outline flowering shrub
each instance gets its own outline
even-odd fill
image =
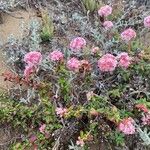
[[[93,149],[92,143],[101,149],[115,149],[115,147],[132,149],[136,145],[142,144],[149,145],[150,141],[149,132],[149,126],[150,96],[149,92],[150,86],[149,82],[150,80],[150,68],[149,59],[146,59],[145,50],[150,50],[142,42],[140,38],[141,34],[140,29],[148,30],[144,26],[143,17],[140,26],[132,24],[132,13],[126,16],[127,9],[117,14],[125,13],[122,15],[114,16],[113,7],[106,5],[101,7],[97,12],[84,15],[78,7],[74,7],[75,10],[69,10],[70,3],[75,4],[72,2],[66,2],[67,5],[60,1],[58,6],[53,8],[58,10],[57,17],[53,16],[55,29],[53,40],[52,38],[49,43],[41,43],[37,40],[36,31],[24,38],[24,41],[11,40],[5,48],[8,56],[12,59],[11,63],[15,74],[11,72],[2,74],[6,80],[15,83],[15,88],[12,88],[9,95],[10,99],[8,103],[4,98],[5,105],[0,106],[0,115],[2,122],[8,122],[20,128],[24,131],[24,137],[19,140],[19,142],[14,144],[14,149]],[[67,11],[67,16],[70,17],[68,22],[64,15],[58,16]],[[126,136],[131,137],[130,141],[126,140]],[[69,40],[72,36],[77,36],[75,39]],[[34,24],[34,30],[38,24]],[[66,5],[69,7],[66,11]],[[125,31],[121,33],[125,29]]]

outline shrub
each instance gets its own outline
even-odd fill
[[[150,97],[149,90],[150,86],[149,81],[150,77],[149,73],[150,69],[149,60],[145,58],[146,51],[142,52],[145,48],[139,41],[140,35],[139,28],[135,30],[135,27],[130,25],[130,18],[123,17],[121,18],[113,18],[114,26],[107,31],[103,25],[104,21],[112,14],[112,7],[107,5],[100,8],[94,22],[90,22],[90,15],[88,19],[79,14],[74,14],[71,19],[75,21],[80,34],[73,38],[69,36],[71,40],[67,47],[65,42],[63,46],[55,46],[45,51],[45,47],[40,43],[39,32],[39,23],[32,22],[31,35],[25,38],[23,43],[17,41],[8,43],[9,46],[6,49],[9,56],[15,55],[16,59],[11,62],[16,67],[16,75],[11,72],[4,74],[5,79],[15,83],[17,91],[14,89],[10,96],[14,101],[5,102],[6,107],[2,107],[0,114],[2,122],[8,122],[17,127],[24,129],[26,137],[12,147],[15,149],[32,149],[30,148],[51,149],[90,149],[90,143],[93,142],[96,144],[106,143],[109,148],[111,142],[112,146],[118,146],[127,147],[127,142],[126,137],[132,135],[133,138],[140,142],[137,133],[139,134],[145,145],[149,145],[149,133],[144,128],[148,129],[149,119],[149,101]],[[52,25],[46,22],[46,26],[49,33],[49,39],[53,30],[48,25]],[[55,42],[52,38],[51,43]],[[144,118],[144,124],[141,122]],[[137,48],[140,48],[139,53]]]

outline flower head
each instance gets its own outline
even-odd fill
[[[40,63],[42,59],[42,54],[40,52],[34,51],[32,52],[30,52],[25,55],[24,60],[29,66],[29,64],[32,65],[36,65]]]
[[[121,33],[121,37],[123,41],[128,42],[131,40],[136,37],[136,33],[133,29],[129,28],[130,29],[127,29]]]
[[[110,21],[105,21],[103,24],[104,28],[107,30],[109,30],[113,27],[113,23]]]
[[[82,137],[79,136],[77,142],[76,140],[76,144],[82,147],[85,145],[84,140],[80,138]]]
[[[77,52],[81,50],[85,45],[86,47],[86,42],[84,38],[80,37],[76,37],[78,38],[74,38],[70,43],[70,49],[73,51]]]
[[[76,58],[74,57],[72,58],[67,61],[67,65],[68,69],[69,69],[73,71],[75,71],[79,70],[80,65],[80,61]]]
[[[120,131],[121,131],[125,134],[129,135],[130,134],[134,134],[135,132],[134,120],[133,119],[129,117],[130,118],[126,118],[124,119],[120,122],[118,127]]]
[[[128,53],[124,52],[123,52],[119,54],[117,58],[118,58],[119,62],[119,66],[121,66],[123,68],[128,68],[131,63],[131,59],[132,61],[131,57],[129,57]]]
[[[142,118],[143,125],[150,125],[150,112],[149,112],[145,114]]]
[[[63,53],[57,50],[54,51],[49,54],[49,58],[53,61],[58,61],[62,60],[64,56]]]
[[[25,68],[24,72],[24,76],[27,80],[32,74],[33,72],[34,74],[35,69],[33,65],[27,65]]]
[[[98,47],[93,47],[91,51],[93,54],[94,54],[100,51],[100,48]]]
[[[46,124],[44,124],[40,126],[39,131],[42,133],[44,133],[46,128]]]
[[[150,28],[150,16],[148,16],[144,18],[144,25],[146,28]]]
[[[66,108],[58,107],[56,109],[56,114],[60,116],[61,117],[62,117],[67,113],[67,109]]]
[[[104,55],[99,59],[98,64],[100,70],[104,72],[110,72],[114,71],[117,65],[117,62],[116,57],[111,54],[106,54]]]
[[[98,10],[98,12],[99,16],[104,17],[106,17],[112,13],[112,7],[108,6],[110,5],[106,5],[102,7]]]

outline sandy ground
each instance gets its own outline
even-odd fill
[[[12,15],[20,18],[21,16],[21,19],[18,19],[7,14],[3,14],[3,24],[0,24],[0,41],[3,45],[4,44],[7,42],[8,37],[12,34],[17,38],[19,38],[21,36],[20,32],[19,28],[20,30],[20,23],[23,22],[25,23],[25,26],[27,26],[31,18],[35,16],[33,12],[34,11],[27,11],[20,10],[13,12]],[[9,70],[5,62],[5,58],[1,49],[0,52],[0,91],[6,89],[7,89],[12,85],[8,82],[4,81],[4,79],[1,75],[1,74],[7,70]]]

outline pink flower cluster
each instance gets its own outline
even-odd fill
[[[91,66],[89,62],[86,60],[78,60],[78,59],[74,57],[70,59],[67,61],[67,68],[72,71],[77,72],[78,72],[80,68],[84,70],[84,71],[88,71],[91,70]]]
[[[117,62],[116,57],[111,54],[107,54],[103,55],[100,59],[99,58],[98,65],[101,71],[106,72],[110,72],[114,71],[117,65]]]
[[[144,25],[146,28],[150,28],[150,16],[148,16],[144,18]]]
[[[118,127],[119,131],[123,132],[123,133],[128,135],[136,133],[135,132],[134,120],[131,118],[126,118],[124,119],[120,122]]]
[[[64,56],[63,53],[57,50],[54,51],[49,54],[49,58],[53,61],[59,61],[63,60]]]
[[[111,21],[105,21],[103,24],[103,25],[106,30],[111,30],[109,29],[113,28],[114,25],[113,24]]]
[[[32,52],[30,52],[25,55],[24,60],[28,65],[36,65],[40,63],[42,59],[42,54],[40,52],[34,51]]]
[[[82,147],[85,145],[84,141],[79,135],[77,142],[76,140],[76,144]]]
[[[99,16],[104,17],[106,17],[112,13],[112,7],[108,6],[110,5],[106,5],[102,7],[98,10],[98,12]]]
[[[121,33],[121,37],[123,41],[128,42],[132,40],[132,39],[136,37],[136,33],[133,29],[129,28],[130,29],[127,29]]]
[[[150,125],[150,112],[149,112],[145,114],[142,118],[143,125]]]
[[[58,107],[56,109],[56,114],[60,116],[61,117],[62,117],[67,113],[67,109],[66,108]]]
[[[32,73],[36,70],[36,66],[42,61],[42,54],[40,52],[32,51],[34,52],[30,52],[25,55],[24,60],[27,64],[27,66],[25,68],[24,72],[24,76],[27,80],[29,78]]]
[[[123,68],[128,68],[131,63],[131,59],[132,61],[131,57],[129,57],[128,53],[124,52],[122,52],[122,53],[118,55],[119,65],[120,66]]]
[[[86,47],[86,42],[84,38],[80,37],[76,37],[78,38],[74,38],[71,42],[70,45],[70,49],[73,51],[77,52],[84,48],[85,45]]]
[[[35,69],[36,68],[32,65],[27,65],[25,68],[24,72],[24,76],[27,80],[29,78],[32,73],[34,73]]]
[[[78,71],[80,66],[80,61],[76,58],[74,57],[70,59],[67,61],[67,68],[73,71]]]
[[[101,57],[98,62],[99,69],[103,72],[110,72],[114,71],[117,66],[117,65],[123,68],[127,69],[131,63],[131,59],[132,61],[131,57],[129,57],[128,53],[123,52],[116,57],[114,55],[110,54],[106,54]],[[118,62],[117,60],[118,58]]]

